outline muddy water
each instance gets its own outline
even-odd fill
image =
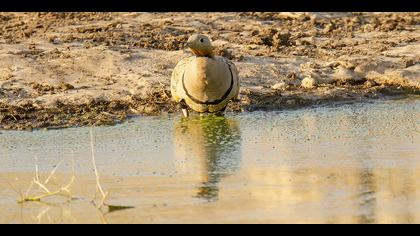
[[[217,117],[193,117],[189,119],[174,117],[135,118],[123,124],[111,127],[94,128],[95,155],[103,186],[109,193],[107,204],[130,206],[134,208],[114,212],[98,211],[90,202],[95,190],[95,179],[92,171],[90,137],[90,128],[78,128],[59,130],[27,132],[0,131],[0,223],[167,223],[246,223],[250,222],[283,223],[420,223],[420,97],[412,97],[407,99],[381,100],[363,103],[343,104],[276,112],[256,112],[237,115],[227,114],[225,118]],[[43,178],[63,159],[50,188],[67,182],[70,177],[72,157],[75,162],[76,180],[72,187],[73,200],[58,196],[47,198],[40,202],[17,204],[19,196],[16,191],[25,191],[33,177],[36,159]]]

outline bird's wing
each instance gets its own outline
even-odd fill
[[[194,57],[187,57],[189,58],[185,58],[178,62],[178,63],[175,67],[172,73],[171,80],[171,89],[172,99],[177,102],[180,102],[182,99],[182,91],[181,91],[177,88],[181,87],[179,85],[182,81],[182,76],[185,70],[186,66]]]
[[[240,82],[239,79],[238,70],[235,64],[231,61],[223,57],[219,57],[221,61],[225,63],[229,68],[232,72],[233,77],[234,81],[235,84],[233,85],[235,86],[234,89],[233,94],[235,95],[232,97],[237,98],[239,95],[239,86]]]

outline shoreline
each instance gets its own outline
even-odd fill
[[[164,100],[157,100],[153,102],[147,102],[139,100],[132,100],[131,102],[121,101],[92,101],[88,104],[75,105],[73,104],[61,104],[53,108],[36,108],[31,104],[27,104],[23,106],[12,106],[0,103],[0,130],[8,130],[31,131],[39,129],[57,129],[88,126],[104,126],[115,125],[125,121],[134,116],[159,116],[167,114],[181,113],[175,104],[168,99]],[[261,111],[278,111],[292,109],[300,109],[312,106],[319,106],[331,104],[338,104],[344,102],[361,102],[382,99],[404,98],[413,95],[420,95],[420,91],[413,89],[404,89],[397,87],[390,87],[382,86],[376,89],[356,90],[350,91],[350,88],[340,88],[343,93],[339,95],[327,96],[309,99],[295,94],[283,96],[280,93],[276,95],[270,94],[251,94],[241,101],[230,102],[226,111],[234,113]],[[249,104],[245,105],[247,100],[253,101]]]

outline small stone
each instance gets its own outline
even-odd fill
[[[60,83],[60,88],[65,91],[69,90],[74,89],[74,86],[70,84],[66,83],[62,83],[61,85]]]
[[[312,35],[312,37],[309,37],[301,38],[297,40],[296,39],[296,44],[297,46],[308,45],[315,45],[315,39]]]
[[[278,90],[282,90],[286,89],[288,85],[284,82],[280,82],[275,84],[272,86],[272,89]]]
[[[317,82],[314,78],[310,77],[307,77],[303,79],[301,83],[301,86],[304,88],[312,88],[316,87],[317,83]]]
[[[377,84],[375,81],[371,80],[367,80],[364,84],[364,86],[368,88],[376,86],[378,86],[378,82]]]
[[[331,77],[333,80],[342,82],[346,83],[347,82],[355,82],[362,81],[362,77],[356,72],[354,70],[348,69],[343,66],[339,65],[335,72]]]
[[[326,25],[324,29],[324,33],[328,33],[334,31],[332,30],[336,29],[336,26],[332,23],[330,23]]]

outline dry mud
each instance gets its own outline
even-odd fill
[[[419,94],[420,89],[420,13],[0,13],[0,129],[31,130],[35,128],[58,128],[87,125],[106,125],[118,123],[131,115],[156,115],[177,112],[177,106],[170,101],[169,83],[172,70],[179,60],[192,54],[182,47],[191,33],[207,33],[213,40],[217,53],[231,59],[238,67],[242,85],[240,99],[230,104],[227,110],[237,112],[259,110],[271,110],[293,108],[333,101],[372,99],[393,95]]]

